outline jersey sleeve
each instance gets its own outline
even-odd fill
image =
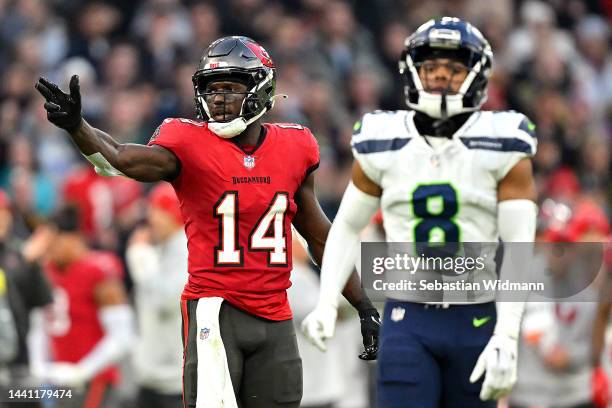
[[[320,152],[318,142],[310,129],[300,124],[290,123],[277,123],[270,125],[275,128],[278,133],[282,135],[281,139],[286,153],[287,161],[296,166],[296,172],[295,176],[298,180],[299,184],[303,183],[308,177],[312,173],[319,167],[320,161]]]
[[[535,131],[536,126],[529,118],[522,114],[514,112],[507,112],[505,116],[497,126],[502,126],[496,129],[496,133],[503,135],[502,142],[504,150],[496,170],[496,180],[501,181],[515,165],[521,160],[525,158],[531,158],[536,155],[537,147],[537,141]]]
[[[183,155],[186,148],[185,132],[183,119],[167,118],[158,127],[154,132],[147,144],[149,146],[158,145],[167,149],[174,153],[180,160]]]
[[[320,161],[320,151],[319,147],[318,142],[312,133],[309,129],[305,127],[304,129],[307,135],[306,146],[306,150],[305,175],[305,179],[313,172],[319,167]]]
[[[93,285],[94,286],[104,281],[111,280],[118,280],[122,281],[124,277],[124,272],[122,264],[119,258],[115,254],[108,252],[98,252],[91,255],[90,263],[91,267],[91,277]]]
[[[178,132],[176,132],[176,119],[167,118],[158,126],[152,135],[147,144],[148,146],[154,145],[158,145],[170,148],[178,146],[179,144]]]
[[[406,111],[385,111],[379,110],[367,114],[354,124],[351,146],[354,157],[367,177],[376,184],[381,185],[382,177],[385,171],[394,160],[396,152],[403,148],[410,141],[410,135],[406,132],[404,123]]]

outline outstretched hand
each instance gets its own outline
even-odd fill
[[[55,84],[42,77],[40,77],[34,88],[44,97],[46,101],[44,107],[47,112],[47,119],[56,126],[64,129],[69,132],[76,130],[82,122],[81,109],[81,99],[79,81],[78,75],[73,75],[70,81],[69,88],[70,94],[64,92]]]

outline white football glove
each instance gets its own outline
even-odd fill
[[[85,372],[78,364],[66,363],[51,363],[46,368],[44,377],[52,384],[57,386],[80,387],[84,386],[89,379]]]
[[[333,337],[335,329],[335,325],[337,316],[337,308],[331,305],[320,304],[302,321],[301,328],[303,333],[308,340],[322,351],[326,351],[327,347],[324,343],[326,339]]]
[[[484,401],[492,399],[496,400],[509,393],[517,380],[517,340],[502,334],[494,334],[479,357],[470,378],[470,382],[474,383],[486,372],[480,395],[480,399]]]

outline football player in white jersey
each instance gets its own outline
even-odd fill
[[[535,188],[530,159],[536,152],[535,126],[521,113],[481,111],[486,95],[493,57],[489,43],[473,25],[457,18],[445,17],[424,24],[406,40],[399,66],[405,81],[405,96],[410,110],[367,113],[356,125],[352,145],[355,160],[352,176],[327,240],[322,267],[322,284],[318,305],[304,321],[302,327],[307,337],[324,349],[324,339],[333,336],[338,295],[352,269],[359,246],[359,235],[377,209],[381,207],[387,242],[511,242],[533,242],[537,209]],[[478,292],[469,304],[428,304],[418,291],[396,292],[386,302],[378,358],[378,408],[406,407],[495,407],[495,400],[508,393],[516,380],[517,341],[524,302],[497,302],[494,291]],[[505,262],[501,270],[501,281],[508,269]]]

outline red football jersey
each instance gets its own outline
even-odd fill
[[[62,270],[51,263],[45,264],[45,271],[52,285],[54,301],[51,312],[47,319],[48,331],[50,335],[52,352],[55,361],[75,363],[91,352],[97,343],[103,338],[104,332],[98,317],[98,307],[94,298],[94,288],[101,282],[108,279],[123,279],[123,271],[121,262],[117,256],[109,252],[90,251],[83,257]],[[115,383],[119,381],[119,370],[115,367],[110,367],[100,374],[104,380]]]
[[[166,119],[148,144],[157,144],[172,151],[181,161],[181,173],[172,183],[179,199],[188,239],[189,259],[189,278],[183,293],[183,299],[219,296],[236,306],[255,315],[272,320],[286,320],[292,317],[285,290],[291,285],[289,278],[292,266],[291,247],[291,222],[297,210],[294,195],[309,173],[318,167],[319,151],[316,140],[308,129],[296,124],[264,124],[265,134],[253,151],[247,153],[229,139],[219,138],[207,128],[207,124],[183,119]]]
[[[142,196],[142,189],[141,184],[131,179],[123,177],[105,177],[97,175],[92,166],[82,166],[71,172],[63,186],[63,198],[65,202],[76,204],[80,211],[80,223],[81,231],[89,238],[93,238],[98,233],[110,227],[114,218],[121,215],[122,211],[127,210]]]
[[[86,236],[91,238],[99,231],[107,228],[111,225],[113,217],[113,197],[112,192],[105,178],[97,175],[92,166],[87,166],[78,168],[69,175],[63,186],[63,196],[65,201],[77,205],[81,212],[80,216],[81,220],[81,229]]]

